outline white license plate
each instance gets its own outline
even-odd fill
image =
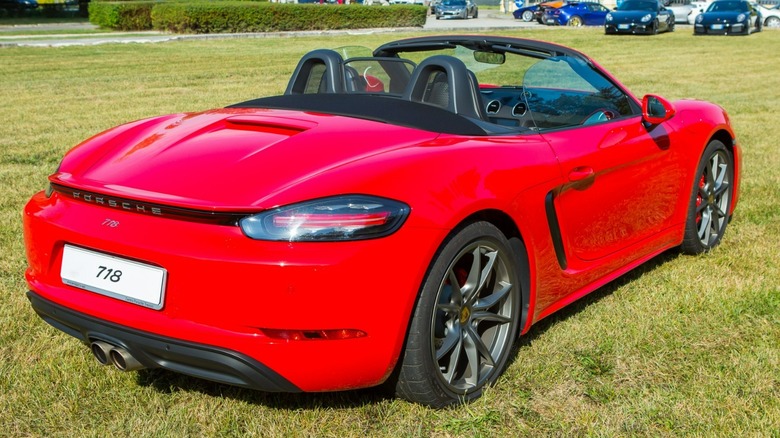
[[[711,27],[712,30],[721,30],[723,29],[723,25],[721,24],[713,24]]]
[[[64,246],[63,259],[60,273],[63,283],[79,288],[157,310],[163,308],[163,302],[167,271],[161,268],[110,255],[104,254],[68,245]]]
[[[627,24],[619,24],[618,27],[618,29],[622,30],[626,30],[629,29],[629,25]]]

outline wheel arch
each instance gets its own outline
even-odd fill
[[[457,226],[453,228],[453,233],[467,226],[472,223],[482,221],[490,223],[497,228],[507,239],[514,254],[520,280],[521,292],[521,303],[520,320],[518,326],[518,332],[515,336],[523,333],[528,324],[531,313],[531,269],[528,248],[519,228],[515,221],[507,214],[503,211],[492,209],[487,209],[475,212],[463,219]]]
[[[720,129],[713,134],[707,141],[707,144],[714,140],[718,140],[723,143],[732,156],[732,160],[734,168],[733,175],[734,180],[732,186],[732,197],[731,210],[728,215],[730,219],[738,202],[739,194],[739,187],[741,180],[741,152],[735,138],[731,133],[724,129]]]

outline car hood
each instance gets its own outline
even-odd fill
[[[747,18],[749,15],[749,13],[745,12],[725,11],[723,12],[706,12],[702,14],[702,22],[707,23],[734,22],[736,21],[739,15],[744,14]]]
[[[375,155],[435,139],[437,133],[362,119],[286,110],[254,109],[222,109],[202,113],[174,115],[145,120],[115,128],[86,141],[65,156],[58,172],[50,178],[53,183],[114,196],[184,207],[211,210],[251,211],[262,207],[263,202],[286,188],[302,183],[335,168]]]
[[[613,11],[610,13],[612,16],[614,21],[626,22],[630,22],[639,21],[643,17],[648,14],[654,17],[656,16],[656,12],[644,11]]]

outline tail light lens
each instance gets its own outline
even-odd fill
[[[240,226],[245,235],[253,239],[277,241],[344,241],[369,239],[383,237],[393,233],[401,226],[410,212],[410,208],[405,204],[388,199],[362,195],[347,195],[321,199],[290,205],[267,211],[241,219]]]

